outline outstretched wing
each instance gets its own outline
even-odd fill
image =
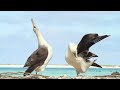
[[[104,35],[102,36],[98,36],[96,37],[92,40],[86,44],[86,49],[88,49],[93,45],[102,40],[110,36],[108,35]]]
[[[111,35],[108,35],[98,36],[98,34],[86,34],[86,36],[85,34],[79,43],[77,47],[77,54],[81,54],[79,53],[86,51],[84,50],[88,51],[91,46],[100,41],[109,36]]]

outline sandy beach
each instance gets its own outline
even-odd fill
[[[116,71],[113,75],[111,72],[111,75],[101,76],[81,76],[77,77],[75,76],[76,77],[71,77],[65,74],[66,75],[60,76],[39,76],[41,75],[35,76],[37,75],[33,74],[27,77],[21,76],[13,76],[9,75],[13,73],[10,72],[6,72],[4,73],[0,73],[0,79],[120,79],[120,73],[116,73]],[[68,65],[58,65],[54,64],[56,65],[47,65],[47,68],[74,68],[72,66]],[[6,64],[2,65],[4,64],[0,65],[0,68],[8,67],[9,68],[13,68],[11,67],[15,68],[16,66],[16,68],[21,67],[25,66],[21,64],[22,65],[18,64],[20,65],[12,64],[13,65],[9,64],[4,65]],[[120,68],[120,66],[116,65],[102,65],[103,68]],[[20,72],[17,72],[17,73],[15,71],[14,74],[16,73],[17,74]],[[89,67],[92,68],[97,68],[95,67]],[[24,74],[22,73],[24,72],[20,73],[21,74]]]

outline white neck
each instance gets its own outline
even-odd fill
[[[48,46],[48,44],[43,37],[41,33],[35,24],[33,20],[34,19],[31,19],[33,27],[33,31],[34,31],[37,37],[38,41],[38,46],[39,48],[41,44],[42,45]]]
[[[36,35],[38,40],[38,47],[41,45],[48,45],[48,44],[44,38],[43,37],[40,31],[36,29],[35,32]]]

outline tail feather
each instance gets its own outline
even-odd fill
[[[103,67],[98,64],[94,62],[91,66],[95,66],[96,67],[102,68]]]
[[[34,71],[38,66],[38,64],[35,65],[30,67],[27,67],[29,68],[25,71],[24,76],[28,75]]]

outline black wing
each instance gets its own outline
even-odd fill
[[[30,72],[31,72],[36,68],[39,66],[43,65],[48,55],[48,49],[47,48],[43,48],[42,46],[39,48],[34,52],[33,53],[28,59],[24,66],[24,67],[28,67],[29,68],[25,71]],[[32,68],[32,69],[31,70],[31,68]]]
[[[85,34],[79,43],[77,47],[77,54],[81,54],[79,53],[86,51],[84,50],[88,51],[91,46],[100,41],[109,36],[111,35],[106,35],[100,36],[97,34],[86,34],[86,36]]]
[[[24,76],[28,75],[40,65],[38,64],[34,64],[36,65],[31,66],[25,71]]]
[[[87,43],[86,48],[88,49],[93,45],[102,40],[110,36],[108,35],[102,35],[104,36],[99,36],[94,38],[94,39]]]
[[[38,53],[38,49],[34,51],[31,55],[32,56],[29,56],[24,66],[25,67],[30,67],[32,62],[33,60],[34,62],[34,56],[35,58],[37,51]]]
[[[92,57],[90,56],[95,57],[99,57],[97,55],[91,52],[89,52],[87,56],[88,57]]]
[[[83,56],[86,57],[88,59],[92,58],[93,57],[97,57],[99,56],[91,52],[87,52],[89,53],[85,55],[87,56]]]

